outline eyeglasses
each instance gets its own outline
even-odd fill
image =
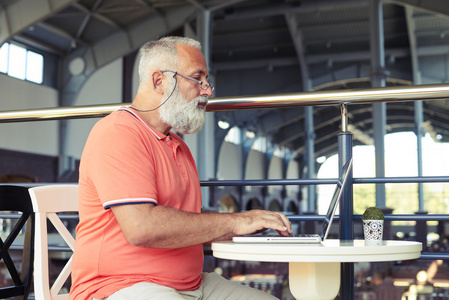
[[[185,75],[184,75],[172,70],[161,70],[159,71],[163,73],[166,72],[170,72],[174,73],[173,77],[176,77],[174,76],[178,75],[185,78],[195,82],[199,84],[201,89],[206,90],[210,87],[212,92],[213,90],[214,92],[214,87],[212,86],[208,83],[203,82]]]

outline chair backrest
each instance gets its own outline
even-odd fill
[[[21,212],[22,214],[4,241],[0,237],[0,258],[4,263],[12,280],[14,285],[8,286],[4,286],[0,288],[0,299],[14,297],[14,299],[27,299],[31,285],[33,273],[34,230],[34,215],[30,197],[28,192],[28,188],[22,186],[0,185],[0,211]],[[17,270],[11,257],[10,247],[20,234],[26,223],[26,227],[22,259],[22,267],[19,276],[19,271]]]
[[[68,261],[53,284],[50,289],[49,273],[48,244],[47,219],[50,221],[73,252],[75,239],[63,223],[56,213],[65,212],[78,212],[78,184],[55,184],[30,188],[29,191],[36,219],[35,240],[34,273],[34,290],[36,299],[41,300],[69,299],[68,294],[60,294],[61,289],[71,273],[71,266],[72,256]]]

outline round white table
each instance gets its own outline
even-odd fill
[[[422,247],[420,242],[387,240],[378,245],[366,245],[364,240],[343,241],[339,240],[327,240],[319,244],[273,244],[235,243],[231,241],[217,242],[211,244],[214,257],[225,259],[251,261],[276,262],[289,262],[289,275],[290,289],[295,299],[315,300],[334,299],[338,294],[340,287],[340,262],[373,262],[406,260],[420,258]]]

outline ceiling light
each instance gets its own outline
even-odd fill
[[[228,122],[224,121],[220,121],[222,120],[218,121],[218,126],[222,129],[227,129],[231,126],[230,125]]]
[[[254,138],[256,134],[255,133],[255,132],[248,130],[245,132],[246,137],[250,138],[250,139]]]
[[[317,158],[316,161],[317,163],[321,163],[320,164],[325,162],[326,160],[326,156],[321,156]]]

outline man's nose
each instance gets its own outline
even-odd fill
[[[207,89],[200,89],[200,95],[203,96],[209,97],[212,96],[212,89],[210,85]]]

